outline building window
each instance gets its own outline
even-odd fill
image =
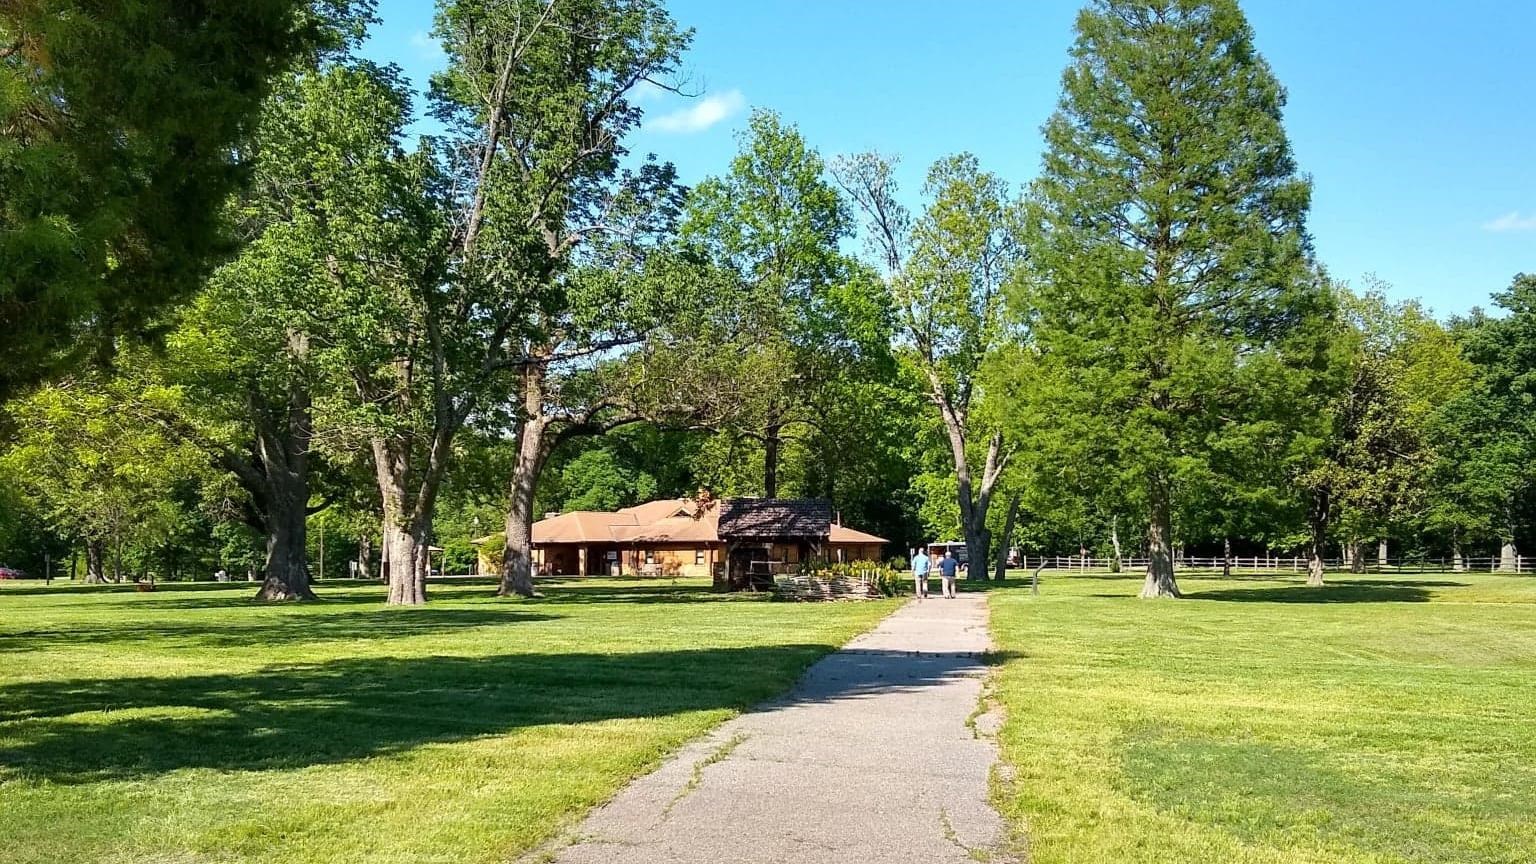
[[[702,549],[696,549],[695,554],[695,565],[703,565],[705,562],[705,551]]]

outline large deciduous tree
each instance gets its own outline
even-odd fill
[[[930,203],[915,222],[899,201],[890,162],[873,153],[842,160],[837,169],[839,180],[868,219],[867,238],[886,273],[901,330],[902,357],[916,367],[927,395],[941,420],[954,482],[952,487],[972,574],[986,574],[991,538],[987,516],[1010,455],[996,412],[980,410],[985,394],[983,371],[1012,336],[1004,318],[1004,289],[1022,260],[1017,206],[1001,178],[981,170],[974,156],[963,154],[939,161],[930,169],[924,191]]]
[[[1472,371],[1449,334],[1414,303],[1392,304],[1376,289],[1358,296],[1342,288],[1337,292],[1340,315],[1332,349],[1337,385],[1327,399],[1313,403],[1326,428],[1312,463],[1297,479],[1309,498],[1309,585],[1323,585],[1325,546],[1331,535],[1338,535],[1354,570],[1364,570],[1364,541],[1383,538],[1395,527],[1417,523],[1428,502],[1431,470],[1437,459],[1431,435],[1446,406],[1456,401],[1469,385]]]
[[[486,332],[480,340],[486,371],[512,374],[512,423],[520,449],[510,479],[502,594],[532,595],[531,531],[536,484],[551,450],[561,438],[631,418],[607,416],[617,410],[627,414],[623,355],[646,340],[652,331],[666,278],[643,278],[658,237],[669,232],[681,200],[672,167],[648,161],[633,169],[621,169],[625,137],[637,127],[643,114],[631,96],[641,83],[667,88],[689,39],[656,0],[461,0],[442,7],[436,28],[450,59],[449,68],[433,81],[434,113],[449,125],[450,283],[479,286]]]
[[[729,287],[717,303],[708,329],[719,336],[706,350],[720,374],[709,382],[730,378],[746,386],[728,388],[742,397],[721,413],[724,435],[758,442],[762,453],[761,494],[778,497],[785,443],[818,426],[837,382],[847,380],[862,360],[884,352],[882,310],[868,273],[838,247],[854,229],[845,202],[827,177],[823,160],[797,130],[772,112],[755,111],[727,174],[705,180],[691,194],[682,228],[683,239],[723,275]]]
[[[1536,275],[1521,274],[1493,299],[1507,314],[1497,317],[1476,313],[1451,325],[1466,360],[1473,364],[1472,381],[1464,394],[1445,405],[1430,427],[1437,458],[1429,491],[1430,528],[1449,536],[1459,566],[1467,543],[1493,539],[1497,544],[1500,570],[1515,570],[1517,561],[1516,532],[1531,516],[1530,492],[1536,480],[1536,417],[1530,408],[1536,401]]]
[[[1142,597],[1178,597],[1173,558],[1175,512],[1181,501],[1181,473],[1206,461],[1216,438],[1246,434],[1275,404],[1260,398],[1286,366],[1281,347],[1324,306],[1317,281],[1310,278],[1304,220],[1310,197],[1309,182],[1298,174],[1282,124],[1283,90],[1253,46],[1251,30],[1235,0],[1096,0],[1080,14],[1060,106],[1045,128],[1047,151],[1032,193],[1030,250],[1035,276],[1022,303],[1043,374],[1059,377],[1057,412],[1092,418],[1106,458],[1146,521],[1148,564]]]
[[[300,53],[334,44],[338,23],[357,19],[348,0],[214,0],[198,3],[157,0],[99,3],[74,0],[31,0],[0,4],[0,262],[0,336],[8,360],[0,370],[0,399],[88,355],[110,352],[117,334],[139,332],[161,307],[192,293],[233,242],[219,213],[248,168],[247,139],[270,79]]]
[[[233,473],[250,497],[250,522],[267,537],[265,580],[258,596],[269,600],[310,599],[306,526],[312,498],[311,467],[327,438],[337,451],[360,442],[379,425],[407,419],[380,420],[369,412],[375,404],[356,405],[394,355],[380,356],[403,311],[397,298],[433,275],[424,248],[432,232],[420,186],[411,173],[423,163],[403,156],[398,139],[408,115],[408,97],[392,69],[340,59],[290,76],[275,88],[253,142],[253,182],[233,207],[233,219],[246,245],[239,257],[218,270],[171,338],[166,377],[187,388],[188,423],[222,468]]]

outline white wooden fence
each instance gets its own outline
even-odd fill
[[[1536,561],[1526,556],[1515,556],[1510,562],[1498,556],[1452,558],[1448,557],[1430,558],[1389,559],[1384,563],[1372,555],[1363,563],[1363,573],[1498,572],[1532,574]],[[1045,569],[1087,572],[1112,572],[1113,559],[1089,556],[1043,556],[1023,555],[1016,569],[1031,570],[1044,565]],[[1263,571],[1305,573],[1309,560],[1303,556],[1271,556],[1233,556],[1231,560],[1233,571]],[[1199,570],[1222,570],[1225,561],[1221,556],[1207,557],[1187,556],[1175,559],[1175,568]],[[1148,563],[1147,558],[1123,558],[1121,562],[1121,572],[1144,571]],[[1346,559],[1334,558],[1323,561],[1329,571],[1348,571],[1351,565]]]

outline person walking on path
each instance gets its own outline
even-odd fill
[[[952,555],[950,551],[946,548],[938,564],[941,574],[943,597],[951,599],[956,598],[956,580],[959,563]]]
[[[929,573],[931,569],[931,561],[924,548],[917,548],[911,560],[916,596],[920,599],[927,598]]]

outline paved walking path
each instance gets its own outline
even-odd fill
[[[988,729],[992,715],[976,716],[985,671],[981,654],[989,648],[985,597],[963,594],[958,598],[909,602],[872,631],[816,664],[787,696],[726,723],[596,810],[552,860],[563,864],[680,864],[730,862],[805,864],[909,862],[973,862],[990,854],[995,861],[1005,830],[988,801],[989,773],[997,754]]]

